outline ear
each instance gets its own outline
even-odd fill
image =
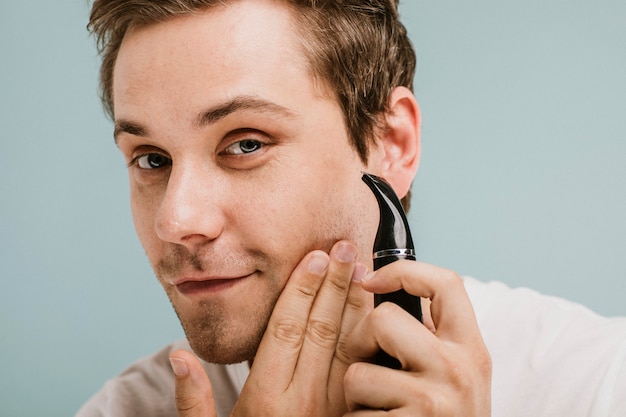
[[[404,197],[409,191],[419,165],[421,151],[420,134],[420,128],[421,118],[419,106],[412,92],[404,87],[396,87],[391,93],[389,99],[389,110],[384,116],[384,128],[378,136],[378,142],[371,163],[377,166],[371,168],[372,172],[386,179],[400,198]]]

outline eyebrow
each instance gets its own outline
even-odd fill
[[[194,126],[200,128],[208,126],[221,120],[233,113],[244,110],[252,110],[263,113],[268,113],[273,114],[279,117],[292,118],[297,114],[287,108],[270,101],[254,96],[238,96],[226,101],[218,104],[200,113],[194,120]],[[114,134],[115,143],[118,144],[118,138],[121,133],[126,133],[137,136],[148,136],[148,129],[135,122],[125,119],[120,119],[115,121]]]
[[[130,121],[124,119],[120,119],[115,121],[114,133],[113,134],[115,142],[117,145],[119,136],[122,133],[126,133],[137,136],[147,136],[147,130],[140,125]]]
[[[270,113],[280,117],[293,118],[296,114],[287,108],[270,101],[254,96],[239,96],[217,105],[203,112],[196,118],[195,123],[196,127],[204,127],[217,122],[222,119],[235,112],[242,110],[253,110],[264,113]]]

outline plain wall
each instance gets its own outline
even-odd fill
[[[423,112],[423,156],[410,214],[420,258],[484,280],[498,280],[580,302],[605,315],[625,315],[626,240],[626,2],[602,0],[452,1],[443,2],[405,0],[401,10],[419,55],[415,91]],[[107,380],[136,359],[183,335],[177,320],[153,274],[134,233],[129,210],[126,168],[113,143],[111,123],[104,116],[97,97],[98,56],[85,28],[89,6],[86,0],[0,1],[0,266],[0,416],[70,415]]]

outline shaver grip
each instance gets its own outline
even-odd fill
[[[379,226],[374,245],[374,270],[401,259],[416,260],[413,243],[406,216],[399,199],[389,184],[381,178],[368,174],[363,174],[363,180],[370,188],[376,197],[380,211],[380,217]],[[421,322],[423,321],[420,298],[412,295],[402,289],[391,293],[383,294],[375,294],[373,303],[377,306],[384,302],[391,302],[398,305]],[[376,363],[393,369],[400,369],[401,365],[399,361],[381,349],[376,356]]]

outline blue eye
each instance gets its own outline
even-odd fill
[[[156,153],[150,153],[148,154],[140,155],[131,162],[131,164],[135,163],[139,168],[144,169],[151,170],[165,167],[171,165],[171,160],[163,155]]]
[[[240,141],[236,142],[224,149],[223,153],[230,155],[239,155],[251,153],[256,151],[260,149],[263,145],[263,143],[259,141],[250,139]]]

